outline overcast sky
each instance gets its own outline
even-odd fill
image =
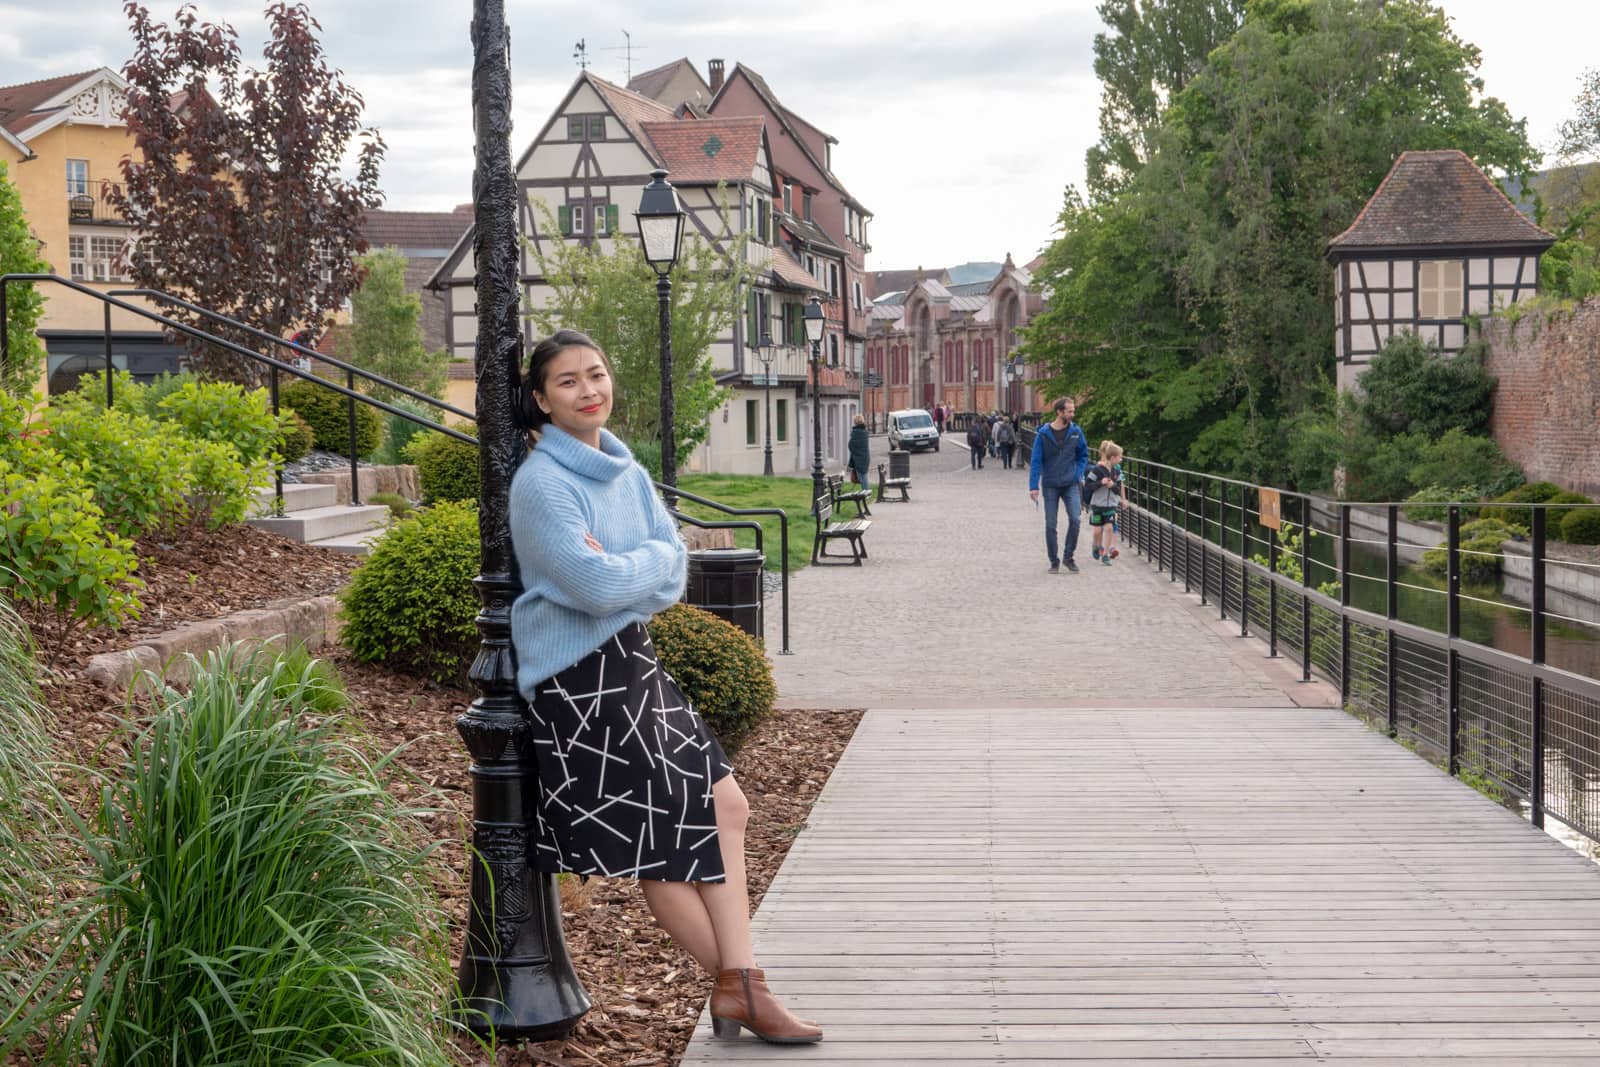
[[[642,5],[603,0],[556,4],[508,0],[514,74],[514,157],[520,154],[577,75],[574,44],[585,39],[595,73],[621,84],[627,77],[624,30],[632,35],[634,74],[687,55],[704,74],[707,58],[746,63],[766,78],[783,103],[836,138],[835,173],[873,213],[871,269],[945,266],[1012,255],[1021,263],[1048,243],[1065,186],[1082,182],[1084,150],[1095,140],[1099,92],[1092,70],[1091,40],[1100,27],[1093,0],[1016,0],[990,5],[964,0],[812,0],[804,5],[667,0]],[[388,208],[442,211],[471,198],[470,0],[309,0],[331,61],[366,98],[368,123],[379,127],[389,148],[382,176]],[[1540,147],[1550,147],[1587,66],[1600,66],[1600,2],[1590,0],[1443,0],[1459,34],[1481,48],[1487,92],[1504,100]],[[120,0],[0,0],[0,85],[124,63],[128,37]],[[239,31],[246,61],[259,60],[264,2],[199,0],[201,19],[229,21]],[[158,16],[170,17],[178,3],[142,0]]]

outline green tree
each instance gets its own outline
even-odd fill
[[[615,375],[614,431],[629,441],[660,441],[659,318],[655,276],[635,239],[619,234],[610,253],[578,242],[555,240],[530,245],[539,272],[552,288],[548,303],[527,313],[537,331],[546,334],[562,328],[578,329],[592,337],[610,359]],[[716,338],[727,332],[739,314],[756,265],[749,262],[749,235],[732,233],[725,199],[720,231],[714,242],[686,235],[683,253],[672,272],[671,319],[676,444],[680,463],[709,434],[709,416],[726,398],[727,390],[717,385],[709,351]],[[559,232],[553,217],[545,208],[543,233]]]
[[[1097,12],[1110,31],[1096,34],[1093,45],[1095,73],[1103,85],[1099,116],[1100,140],[1087,154],[1087,187],[1096,200],[1114,195],[1150,156],[1151,138],[1168,103],[1205,64],[1208,54],[1238,29],[1244,16],[1245,0],[1169,0],[1163,4],[1143,0],[1101,0]]]
[[[1245,477],[1277,480],[1288,473],[1281,426],[1304,411],[1331,411],[1333,308],[1331,272],[1322,258],[1327,241],[1350,223],[1403,149],[1459,148],[1489,170],[1523,177],[1536,159],[1523,127],[1498,100],[1484,96],[1477,49],[1455,36],[1440,9],[1424,0],[1251,0],[1240,30],[1209,53],[1203,66],[1173,98],[1149,139],[1150,156],[1112,200],[1087,212],[1070,200],[1041,278],[1053,305],[1027,333],[1028,353],[1058,370],[1063,386],[1092,392],[1086,413],[1118,399],[1145,412],[1144,432],[1130,435],[1131,445],[1160,444],[1162,456]]]
[[[395,248],[385,248],[365,255],[358,260],[362,282],[351,298],[351,323],[348,329],[350,362],[397,383],[438,398],[443,396],[449,354],[442,349],[430,352],[425,346],[420,322],[422,306],[417,294],[406,292],[404,275],[407,259]],[[399,399],[401,395],[388,388],[372,387],[372,396],[389,403]]]
[[[44,298],[36,286],[12,285],[7,290],[7,357],[0,369],[0,389],[15,395],[26,395],[36,387],[40,375],[43,350],[36,333],[37,324],[43,310]],[[0,273],[48,273],[49,267],[38,255],[38,242],[29,229],[18,192],[9,179],[7,165],[0,161]]]

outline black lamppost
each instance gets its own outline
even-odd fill
[[[820,406],[819,367],[821,344],[825,323],[824,313],[819,297],[813,296],[807,302],[804,313],[805,334],[811,346],[810,361],[811,365],[814,459],[812,473],[814,503],[825,494],[825,483],[822,460],[822,447],[820,437]]]
[[[509,37],[502,0],[474,0],[471,33],[474,50],[472,98],[476,136],[474,254],[478,308],[476,413],[480,445],[480,576],[474,581],[483,606],[475,622],[483,640],[468,674],[481,693],[455,723],[470,753],[473,813],[469,900],[464,949],[457,974],[458,999],[451,1009],[471,1030],[503,1040],[560,1038],[570,1032],[591,1005],[570,964],[562,937],[560,904],[554,876],[537,874],[528,863],[537,785],[528,709],[516,686],[509,608],[521,589],[511,548],[508,496],[510,481],[526,446],[514,418],[523,339],[518,311],[519,276],[518,191],[510,155],[510,98]]]
[[[976,386],[980,373],[979,369],[976,362],[976,355],[974,355],[974,361],[969,371],[970,387],[969,408],[975,413],[977,412],[976,397]]]
[[[772,382],[772,366],[776,353],[770,334],[762,332],[755,353],[764,366],[765,436],[764,463],[764,476],[774,475],[772,444],[772,436],[770,390]]]
[[[685,222],[685,216],[672,185],[666,180],[667,170],[659,169],[651,171],[652,181],[644,187],[636,219],[645,259],[656,273],[659,312],[661,457],[662,483],[676,487],[676,465],[671,341],[670,274],[678,259]]]

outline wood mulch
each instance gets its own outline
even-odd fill
[[[653,924],[636,885],[624,882],[562,880],[562,908],[567,947],[594,1006],[568,1040],[500,1048],[492,1058],[465,1039],[457,1042],[461,1064],[653,1067],[678,1063],[711,985],[709,978]],[[74,633],[47,681],[48,702],[56,714],[56,735],[66,757],[101,766],[117,761],[105,744],[117,735],[124,700],[76,676],[90,655],[135,644],[139,638],[178,624],[299,596],[323,595],[340,588],[357,561],[246,528],[233,527],[168,545],[141,545],[141,575],[147,581],[145,618],[125,631]],[[316,653],[337,666],[356,705],[352,711],[384,750],[405,744],[396,794],[441,808],[434,831],[449,844],[436,852],[435,883],[448,898],[453,959],[460,957],[468,894],[466,844],[470,834],[469,757],[453,726],[474,694],[356,662],[346,648],[333,646]],[[861,717],[858,711],[779,710],[757,727],[731,760],[752,808],[746,852],[752,905],[759,903]]]

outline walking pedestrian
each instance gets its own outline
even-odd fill
[[[938,403],[934,405],[933,417],[937,431],[942,438],[946,421],[946,406],[942,403]]]
[[[870,449],[868,433],[864,417],[858,414],[854,418],[848,441],[849,465],[855,481],[863,487],[868,486],[868,472],[870,465]]]
[[[966,437],[971,465],[971,469],[976,470],[982,469],[984,456],[987,446],[987,423],[981,415],[975,413],[969,422]]]
[[[510,610],[519,690],[531,706],[529,753],[539,772],[530,863],[539,871],[637,879],[656,922],[717,980],[709,1007],[718,1036],[737,1036],[741,1027],[772,1043],[810,1043],[821,1039],[820,1027],[791,1015],[771,993],[752,953],[744,844],[749,807],[719,743],[657,658],[644,623],[677,601],[686,586],[686,550],[647,474],[620,440],[604,428],[613,405],[613,377],[606,355],[583,333],[563,329],[534,347],[521,388],[520,412],[536,443],[515,474],[510,491],[511,531],[523,589]]]
[[[1030,460],[1029,485],[1030,497],[1037,501],[1042,489],[1045,515],[1045,537],[1050,573],[1057,573],[1062,562],[1070,573],[1078,573],[1078,568],[1073,558],[1080,530],[1081,484],[1088,462],[1088,448],[1084,434],[1074,421],[1075,403],[1071,398],[1060,398],[1053,404],[1054,417],[1050,423],[1038,428]],[[1057,526],[1057,502],[1065,507],[1068,520],[1068,528],[1064,544],[1058,557]]]
[[[1004,470],[1012,468],[1016,441],[1015,430],[1009,419],[1002,418],[996,422],[994,431],[995,439]]]

